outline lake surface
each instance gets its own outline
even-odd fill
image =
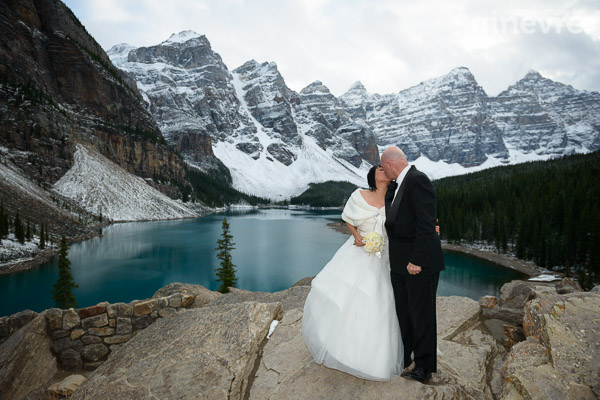
[[[220,285],[215,280],[215,270],[219,267],[215,246],[222,232],[221,224],[224,217],[228,219],[236,248],[232,251],[233,262],[237,267],[238,287],[247,290],[272,292],[286,289],[303,277],[316,275],[348,237],[328,227],[327,223],[340,220],[340,211],[309,211],[273,209],[238,212],[232,211],[190,220],[147,222],[115,224],[103,229],[103,236],[71,245],[69,252],[73,277],[79,287],[73,290],[80,308],[103,302],[124,302],[151,297],[156,290],[172,282],[200,284],[214,291]],[[438,294],[466,296],[476,300],[483,295],[497,295],[502,285],[514,279],[521,279],[523,275],[485,261],[458,253],[445,252],[447,270],[441,273]],[[51,292],[58,275],[57,261],[53,260],[36,269],[16,274],[0,276],[0,317],[26,309],[41,311],[54,306]]]

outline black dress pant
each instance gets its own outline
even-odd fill
[[[404,367],[408,367],[411,362],[411,353],[414,353],[414,359],[416,366],[424,369],[426,373],[437,371],[437,333],[436,310],[436,294],[439,277],[439,272],[431,274],[420,273],[416,275],[406,275],[398,274],[391,271],[391,278],[395,299],[396,310],[400,326],[404,349]]]

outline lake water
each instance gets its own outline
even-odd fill
[[[80,308],[103,302],[124,302],[151,297],[156,290],[172,282],[200,284],[214,291],[220,286],[215,280],[215,271],[219,264],[214,248],[222,232],[221,224],[224,217],[228,219],[236,247],[232,254],[233,262],[237,267],[238,287],[247,290],[272,292],[286,289],[303,277],[316,275],[348,237],[328,227],[327,223],[340,220],[340,211],[307,211],[276,209],[268,209],[210,215],[200,219],[116,224],[103,229],[103,236],[71,245],[69,252],[73,277],[79,287],[73,290]],[[446,270],[440,276],[438,295],[459,295],[477,299],[484,295],[496,295],[503,284],[514,279],[521,279],[522,275],[487,262],[458,253],[445,252]],[[54,306],[51,292],[58,275],[57,262],[53,260],[39,268],[15,274],[0,276],[0,316],[7,315],[26,309],[40,311]]]

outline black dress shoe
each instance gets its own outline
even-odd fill
[[[409,373],[405,376],[408,378],[413,379],[422,383],[424,383],[430,379],[433,373],[429,372],[425,372],[423,368],[421,367],[415,367],[412,372]]]

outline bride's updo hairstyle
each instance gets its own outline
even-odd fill
[[[367,180],[368,186],[370,191],[375,191],[376,189],[376,183],[375,176],[376,170],[380,167],[382,166],[378,165],[374,165],[369,171],[367,175]]]

